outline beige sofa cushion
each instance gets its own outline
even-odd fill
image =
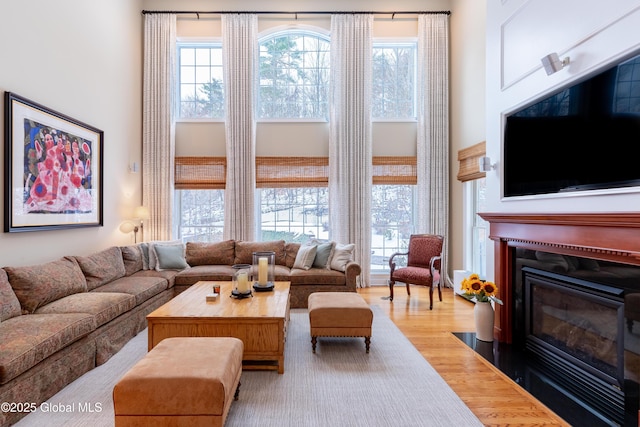
[[[86,292],[67,296],[37,309],[36,314],[56,314],[87,313],[93,316],[96,328],[105,324],[126,312],[134,308],[136,304],[136,299],[134,295],[122,293],[100,292]]]
[[[9,282],[7,274],[4,270],[0,269],[0,322],[7,320],[13,317],[21,315],[21,306]]]
[[[134,295],[136,299],[136,305],[139,305],[151,298],[160,293],[168,288],[168,282],[165,278],[158,276],[151,276],[147,277],[139,276],[133,277],[127,276],[115,280],[91,291],[92,292],[107,292],[124,293]]]
[[[186,242],[186,261],[190,266],[207,265],[230,265],[234,264],[235,256],[235,240],[227,240],[225,241],[212,243],[206,242]]]
[[[76,260],[72,257],[65,257],[58,260],[39,265],[18,267],[5,267],[11,285],[20,303],[24,313],[33,313],[37,308],[69,295],[87,291],[87,284],[83,273]]]
[[[235,260],[234,264],[253,264],[253,252],[270,251],[275,252],[275,265],[286,265],[285,242],[283,239],[278,241],[262,242],[236,241],[235,248]]]
[[[119,247],[112,247],[88,256],[76,256],[75,258],[83,272],[86,278],[87,285],[87,289],[91,290],[121,277],[125,276],[125,268],[121,251]]]

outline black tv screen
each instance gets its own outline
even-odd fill
[[[509,197],[640,186],[640,164],[637,153],[640,149],[640,54],[613,66],[585,80],[565,88],[507,116],[505,125],[503,166],[504,170],[504,196]]]

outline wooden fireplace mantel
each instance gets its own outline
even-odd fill
[[[515,247],[517,247],[635,265],[640,265],[640,213],[480,213],[479,215],[490,224],[489,238],[494,241],[495,260],[494,277],[500,291],[500,297],[504,302],[504,306],[496,305],[495,335],[498,341],[512,343],[512,283]]]

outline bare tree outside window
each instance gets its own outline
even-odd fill
[[[377,119],[415,119],[415,86],[416,64],[416,44],[376,43],[373,49],[372,116]]]
[[[410,236],[414,231],[414,216],[415,185],[374,185],[372,189],[372,245],[371,268],[373,272],[383,272],[389,270],[388,259],[394,252],[406,252]]]

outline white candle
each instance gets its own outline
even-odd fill
[[[263,286],[267,285],[268,271],[268,259],[265,257],[260,257],[258,260],[258,284],[262,286]]]
[[[243,294],[248,292],[250,290],[249,287],[248,277],[247,273],[243,272],[242,272],[237,275],[238,286],[238,292]]]

